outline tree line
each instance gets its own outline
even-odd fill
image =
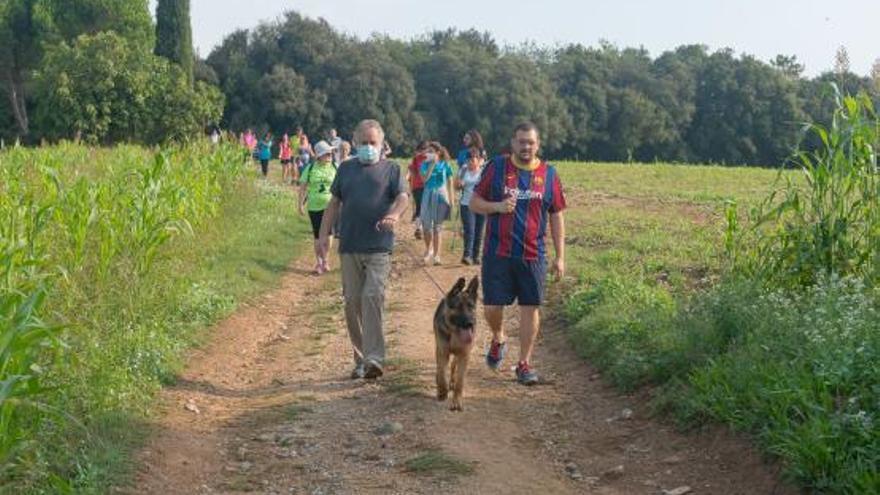
[[[880,78],[860,77],[843,66],[814,78],[806,78],[796,57],[780,56],[768,63],[727,49],[711,52],[703,45],[686,45],[653,58],[645,49],[620,48],[604,42],[597,47],[570,45],[551,49],[537,46],[502,48],[488,32],[441,30],[407,42],[378,35],[364,41],[341,33],[323,19],[311,19],[289,11],[281,19],[230,34],[206,59],[227,100],[223,123],[234,130],[254,126],[280,131],[301,125],[307,129],[339,128],[346,134],[360,118],[377,117],[386,126],[391,144],[404,153],[425,137],[456,145],[466,129],[477,128],[495,150],[507,142],[511,125],[522,119],[532,120],[543,130],[545,154],[555,157],[616,161],[669,161],[772,165],[783,163],[797,144],[805,121],[828,121],[834,107],[833,82],[845,93],[867,92],[880,100]]]
[[[655,57],[642,48],[621,48],[605,42],[593,48],[575,44],[551,48],[538,46],[503,47],[488,33],[471,30],[436,31],[408,41],[377,35],[365,40],[344,34],[322,19],[312,19],[291,11],[274,21],[231,33],[203,60],[192,56],[191,34],[181,28],[180,11],[163,29],[153,28],[145,0],[8,0],[0,10],[0,68],[10,76],[0,81],[7,96],[0,104],[0,135],[7,139],[26,134],[30,140],[68,138],[75,131],[96,142],[134,141],[153,142],[184,136],[213,124],[236,131],[251,128],[279,133],[301,127],[315,134],[336,127],[346,136],[361,118],[379,118],[396,153],[409,153],[416,142],[430,137],[455,147],[464,131],[477,128],[493,150],[505,145],[514,121],[532,119],[543,131],[546,156],[611,161],[661,161],[767,165],[783,164],[799,142],[805,121],[828,122],[834,107],[834,84],[844,93],[865,93],[880,102],[880,63],[869,77],[852,73],[843,50],[831,70],[809,79],[795,57],[781,55],[769,62],[725,49],[712,52],[703,45],[684,45]],[[186,4],[185,25],[189,26],[188,1],[161,1],[157,13],[160,22],[177,8],[162,4]],[[36,116],[22,127],[19,107]],[[173,48],[160,49],[170,36],[178,42]]]

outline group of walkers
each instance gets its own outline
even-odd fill
[[[332,163],[336,166],[350,157],[351,145],[338,137],[337,131],[333,129],[328,130],[326,139],[311,146],[308,135],[299,126],[292,138],[287,132],[282,137],[277,143],[277,157],[281,164],[282,172],[282,181],[296,185],[305,168],[311,163],[319,158],[316,149],[321,145],[325,145],[331,148]],[[261,170],[264,177],[268,176],[269,166],[273,156],[272,150],[276,145],[272,133],[267,131],[262,138],[258,138],[252,130],[248,129],[240,136],[240,144],[245,147],[252,158],[260,163]]]
[[[466,265],[481,265],[484,313],[492,338],[485,355],[486,365],[499,371],[508,349],[503,320],[504,307],[517,303],[520,311],[519,325],[520,353],[515,372],[517,381],[528,386],[539,382],[530,360],[540,324],[539,308],[543,302],[548,266],[558,279],[564,275],[564,197],[561,182],[554,168],[539,158],[540,134],[535,124],[523,123],[516,126],[508,148],[489,160],[480,132],[468,131],[456,156],[457,170],[447,149],[435,140],[420,143],[405,175],[396,163],[388,159],[390,153],[381,124],[373,119],[359,123],[354,132],[354,156],[334,131],[312,147],[301,128],[291,140],[286,135],[280,140],[279,155],[283,165],[295,163],[283,177],[299,184],[298,207],[300,213],[308,212],[314,237],[315,273],[322,274],[330,270],[329,257],[332,236],[338,238],[346,321],[353,350],[353,379],[374,379],[382,376],[385,357],[384,326],[385,296],[396,230],[409,203],[410,192],[416,202],[412,219],[416,226],[416,237],[424,240],[423,262],[428,265],[441,264],[443,226],[452,216],[457,196],[464,243],[461,262]],[[271,133],[258,141],[250,131],[242,136],[242,142],[260,161],[263,174],[267,174],[272,145]],[[545,243],[548,225],[555,255],[551,265]]]
[[[408,168],[408,181],[415,203],[412,220],[416,224],[415,236],[424,240],[425,248],[423,259],[425,264],[441,265],[442,225],[451,218],[456,195],[458,193],[463,246],[462,265],[477,265],[481,263],[480,250],[486,216],[473,212],[469,207],[474,189],[481,178],[487,157],[482,137],[477,130],[470,130],[463,136],[463,146],[457,155],[458,171],[454,170],[450,163],[451,159],[448,150],[436,141],[425,141],[420,143]]]
[[[331,189],[339,165],[350,158],[351,144],[341,139],[334,128],[327,131],[326,139],[311,145],[308,137],[300,126],[296,131],[292,139],[286,132],[277,144],[278,151],[277,157],[281,164],[281,181],[298,187],[297,208],[301,215],[309,215],[314,241],[315,260],[314,274],[321,275],[331,270],[328,257],[319,253],[317,241],[324,213],[331,199]],[[268,176],[274,143],[272,134],[268,131],[261,140],[250,129],[241,134],[240,141],[253,159],[259,162],[263,176]]]

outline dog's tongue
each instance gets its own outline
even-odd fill
[[[471,327],[470,329],[465,329],[465,330],[461,332],[461,337],[462,341],[466,344],[470,344],[473,340],[474,335],[474,331]]]

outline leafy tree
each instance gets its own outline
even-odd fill
[[[215,72],[220,82],[220,89],[226,96],[227,103],[223,118],[224,126],[235,129],[242,129],[257,125],[265,121],[265,114],[262,106],[264,102],[258,90],[262,73],[252,66],[252,62],[249,56],[249,32],[245,30],[238,30],[229,35],[209,56],[206,61]]]
[[[194,80],[204,82],[207,84],[214,86],[219,86],[219,79],[215,70],[202,59],[196,58],[194,62]]]
[[[772,165],[782,163],[791,153],[798,140],[798,131],[805,117],[798,102],[796,85],[777,70],[747,55],[737,61],[730,50],[722,50],[710,56],[700,74],[700,81],[696,96],[697,110],[688,137],[692,149],[704,160],[723,163]]]
[[[562,99],[557,96],[551,81],[547,75],[540,72],[532,61],[512,55],[505,55],[499,59],[493,72],[493,84],[488,85],[489,103],[491,121],[485,132],[488,144],[496,150],[509,142],[513,128],[517,122],[525,120],[533,121],[541,130],[543,151],[551,156],[558,151],[568,137],[571,127],[571,119]]]
[[[444,47],[427,55],[424,61],[416,67],[415,80],[417,91],[417,109],[425,118],[428,134],[434,138],[452,145],[458,145],[463,132],[471,128],[478,128],[491,143],[491,129],[494,122],[490,91],[494,81],[497,59],[487,52],[477,47],[447,42]]]
[[[796,56],[777,55],[775,59],[771,60],[771,65],[779,70],[789,78],[795,80],[799,79],[802,75],[804,70],[804,65],[798,62]]]
[[[375,118],[382,122],[387,138],[391,144],[398,147],[409,145],[411,141],[418,138],[423,125],[421,118],[414,113],[416,101],[416,87],[412,76],[406,68],[394,62],[388,53],[375,44],[352,44],[336,52],[323,66],[326,79],[322,89],[327,94],[327,110],[330,123],[346,132],[350,132],[357,122],[366,118]]]
[[[9,110],[16,123],[15,135],[28,136],[31,130],[30,115],[37,103],[31,98],[32,86],[32,76],[42,65],[44,48],[62,42],[71,41],[81,34],[112,30],[124,37],[146,43],[151,41],[151,21],[146,0],[4,0],[0,5],[0,71],[3,75],[0,84],[8,102]]]
[[[650,93],[653,100],[668,113],[672,128],[666,131],[672,134],[669,139],[655,146],[652,157],[679,161],[693,161],[697,159],[687,140],[687,133],[691,126],[696,112],[696,94],[699,81],[699,71],[708,57],[707,48],[703,45],[686,45],[664,53],[654,61],[652,69],[656,82]]]
[[[73,45],[62,43],[47,50],[43,67],[37,75],[36,95],[41,104],[37,115],[45,136],[52,139],[67,138],[80,139],[96,143],[108,143],[122,141],[136,141],[155,143],[199,133],[206,125],[219,121],[224,98],[219,91],[202,83],[192,87],[181,69],[163,58],[154,56],[143,46],[109,31],[79,37]]]
[[[556,55],[556,60],[550,69],[552,79],[567,107],[572,121],[572,132],[563,149],[567,155],[577,158],[591,156],[597,156],[592,146],[608,140],[607,129],[609,119],[608,98],[608,89],[611,76],[611,68],[601,51],[584,47],[580,45],[573,45],[560,49]]]
[[[266,120],[271,128],[288,131],[298,126],[311,129],[317,128],[322,125],[327,97],[322,91],[309,88],[304,77],[298,74],[290,67],[279,64],[274,67],[271,73],[264,76],[260,82],[260,86],[264,91],[265,102],[263,106],[268,110]]]
[[[147,0],[37,0],[39,13],[38,17],[48,42],[52,43],[60,41],[70,42],[82,34],[95,34],[102,31],[113,31],[124,38],[140,44],[153,45],[153,28]]]

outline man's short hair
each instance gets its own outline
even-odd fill
[[[540,139],[540,132],[537,126],[532,122],[528,121],[523,121],[515,126],[513,134],[515,137],[517,133],[522,132],[529,132],[534,131]]]
[[[385,135],[384,131],[381,125],[378,121],[371,119],[365,119],[360,122],[355,129],[354,134],[355,140],[359,143],[361,142],[364,135],[369,129],[375,129],[379,132],[380,136],[380,141],[384,141]]]

